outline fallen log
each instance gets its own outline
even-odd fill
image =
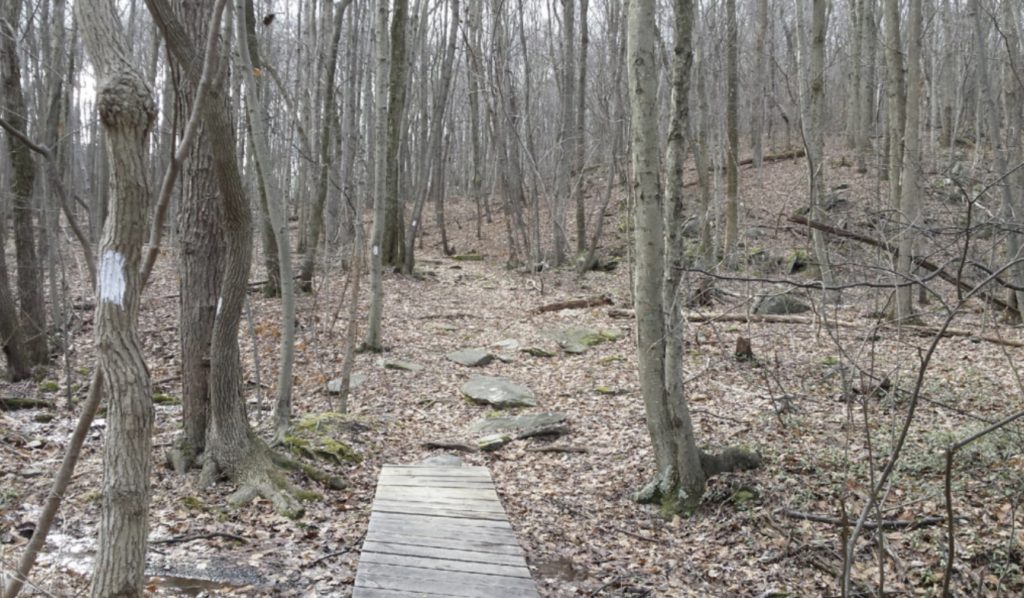
[[[865,234],[838,228],[797,215],[789,216],[789,222],[810,227],[834,236],[851,239],[863,243],[885,250],[894,256],[898,256],[898,248],[885,241],[873,238]],[[914,265],[932,271],[940,278],[964,291],[973,292],[976,288],[969,282],[965,281],[950,273],[940,266],[922,257],[914,257]],[[987,302],[1011,314],[1019,315],[1017,309],[994,294],[984,291],[978,291],[976,295]]]
[[[39,399],[16,397],[0,397],[0,410],[9,411],[14,410],[27,409],[44,408],[48,409],[53,407],[51,402]]]
[[[942,523],[946,521],[946,517],[933,516],[907,520],[883,520],[879,522],[865,522],[863,526],[866,529],[876,529],[880,526],[884,529],[913,529]],[[783,515],[790,518],[834,525],[849,525],[850,521],[834,517],[785,509],[781,511]]]
[[[817,318],[803,316],[731,313],[690,313],[685,316],[688,322],[699,323],[711,323],[720,322],[743,323],[795,324],[812,325],[823,324],[827,326],[846,328],[864,328],[865,324],[844,320],[831,320],[823,321]],[[982,341],[1005,346],[1024,348],[1024,341],[977,333],[969,330],[948,328],[944,330],[932,326],[885,323],[879,327],[896,328],[925,335],[933,335],[941,333],[943,337],[961,337],[978,342]]]
[[[607,294],[594,297],[569,300],[545,305],[538,307],[533,311],[538,314],[569,309],[577,309],[608,305],[612,305],[613,301]]]

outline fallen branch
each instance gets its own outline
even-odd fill
[[[823,323],[828,326],[848,328],[863,328],[864,326],[858,322],[839,320],[828,320],[823,322],[819,319],[805,316],[748,314],[734,313],[691,313],[686,315],[687,321],[698,323],[728,322],[749,323],[797,324],[812,325]],[[961,337],[976,341],[983,341],[1004,346],[1024,348],[1024,341],[1014,340],[992,335],[981,335],[969,330],[957,329],[942,329],[930,326],[905,324],[899,327],[903,330],[915,332],[925,335],[932,336],[939,334],[944,337]]]
[[[607,295],[601,295],[595,297],[576,299],[553,303],[541,306],[535,309],[534,313],[538,314],[558,311],[570,309],[578,309],[608,305],[613,305],[613,300]]]
[[[172,544],[186,543],[190,541],[218,538],[223,538],[235,541],[241,543],[248,543],[249,541],[245,538],[235,534],[224,532],[207,532],[209,533],[193,534],[149,541],[149,545]]]
[[[803,216],[795,215],[790,217],[788,221],[822,231],[828,234],[857,241],[885,250],[894,256],[898,256],[898,248],[883,240],[876,239],[865,234],[838,228],[819,222],[810,220]],[[973,292],[976,288],[972,283],[965,281],[936,264],[922,257],[913,257],[914,265],[924,268],[933,272],[940,278],[966,292]],[[974,293],[980,298],[1012,314],[1018,314],[1018,310],[994,294],[978,290]]]
[[[0,397],[0,410],[8,411],[24,409],[45,408],[52,408],[53,404],[46,400],[18,397]]]
[[[525,452],[548,453],[585,453],[589,452],[587,448],[583,447],[567,445],[552,445],[548,446],[544,446],[527,448]]]
[[[913,529],[942,523],[946,521],[945,517],[937,516],[931,516],[908,520],[883,520],[880,522],[872,522],[868,521],[864,523],[863,527],[867,529],[876,529],[880,526],[884,529]],[[834,525],[844,525],[850,522],[844,522],[841,518],[789,510],[782,510],[782,514],[790,518]]]

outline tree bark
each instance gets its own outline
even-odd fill
[[[727,146],[725,159],[726,163],[726,200],[725,215],[724,252],[726,260],[730,264],[734,263],[734,254],[738,241],[738,219],[739,215],[738,200],[738,30],[736,19],[736,0],[726,0],[725,6],[727,23],[726,57],[726,128]]]
[[[632,156],[635,176],[636,212],[635,248],[636,252],[635,297],[637,322],[639,376],[656,463],[655,479],[639,493],[638,500],[660,503],[665,514],[695,509],[703,493],[706,479],[701,464],[680,381],[667,378],[666,363],[667,335],[666,316],[678,306],[664,304],[666,275],[664,219],[666,215],[665,198],[662,191],[657,102],[657,62],[655,50],[656,25],[654,0],[633,0],[629,6],[627,58],[630,103],[633,126]],[[679,106],[688,99],[679,97],[688,79],[693,8],[690,0],[677,0],[676,5],[676,61],[673,67],[673,123],[670,129],[670,145],[677,156],[686,122],[677,120]],[[672,193],[682,189],[681,181],[670,182]],[[678,179],[674,160],[669,177]],[[669,198],[669,213],[675,209],[675,198]]]
[[[37,254],[34,211],[32,198],[35,181],[35,166],[29,147],[8,137],[7,149],[12,170],[11,183],[17,275],[17,291],[20,308],[20,321],[26,357],[31,364],[43,364],[49,362],[49,352],[46,334],[46,304],[44,298],[40,263]],[[3,87],[3,117],[15,130],[27,132],[27,109],[21,85],[21,71],[16,52],[16,38],[10,24],[4,22],[0,35],[0,77]],[[12,0],[7,10],[10,23],[18,23],[21,11],[22,0]]]
[[[97,73],[97,107],[106,135],[112,172],[111,206],[100,244],[100,263],[97,290],[96,336],[99,366],[108,399],[107,430],[104,446],[104,473],[98,548],[91,594],[97,598],[111,596],[142,596],[148,531],[150,456],[153,415],[150,380],[137,333],[140,286],[141,251],[146,225],[148,199],[146,150],[148,133],[157,113],[151,91],[142,76],[131,67],[128,47],[112,0],[82,0],[75,5],[84,41]]]
[[[812,11],[809,36],[801,35],[800,40],[808,40],[810,48],[804,47],[801,52],[801,69],[806,72],[800,73],[801,108],[804,113],[801,121],[808,165],[809,199],[811,219],[822,221],[822,204],[825,192],[824,130],[825,122],[825,40],[827,29],[827,0],[812,0]],[[822,283],[830,288],[834,284],[825,238],[819,230],[812,229],[812,243]],[[798,26],[805,27],[806,23],[801,22]]]
[[[346,0],[337,6],[330,4],[334,12],[331,41],[324,60],[324,69],[321,82],[323,98],[322,107],[323,118],[319,152],[320,166],[316,198],[310,215],[308,233],[308,243],[300,271],[300,289],[304,292],[312,292],[312,281],[320,238],[324,225],[324,209],[327,197],[331,160],[330,150],[332,139],[335,103],[335,75],[344,13],[351,0]]]
[[[245,4],[252,0],[239,0],[237,7],[237,34],[245,87],[244,100],[255,162],[260,183],[267,193],[268,209],[276,240],[280,270],[281,296],[281,333],[280,356],[277,396],[274,412],[275,428],[275,441],[282,442],[290,425],[295,335],[295,283],[292,272],[291,242],[289,236],[284,197],[277,180],[272,172],[268,136],[264,125],[265,117],[263,106],[257,94],[257,86],[250,58],[249,38],[245,18],[247,12]]]
[[[293,495],[295,490],[274,464],[274,455],[249,427],[240,385],[241,370],[238,334],[252,257],[252,214],[246,198],[235,152],[234,123],[228,104],[225,84],[211,87],[209,100],[203,104],[203,113],[211,145],[219,150],[213,153],[213,168],[222,199],[222,232],[225,242],[225,267],[211,340],[210,383],[211,408],[204,459],[203,483],[211,483],[220,471],[239,485],[239,489],[228,498],[232,505],[240,505],[259,495],[270,500],[278,512],[291,517],[301,516],[303,510]],[[200,59],[194,49],[196,45],[174,16],[166,0],[145,0],[154,20],[163,33],[169,52],[194,82],[198,80]]]
[[[219,190],[212,168],[213,154],[205,124],[199,122],[196,142],[186,157],[177,214],[179,253],[180,290],[179,310],[182,383],[183,435],[178,447],[184,458],[183,465],[189,466],[205,451],[210,405],[210,343],[223,273],[225,247],[220,233],[221,205]],[[174,3],[174,7],[182,24],[192,39],[206,39],[214,2],[210,0],[199,2]],[[184,117],[192,112],[197,84],[185,72],[178,61],[171,61],[171,72],[175,87],[175,107],[179,129],[185,128]]]

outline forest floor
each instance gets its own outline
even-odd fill
[[[838,596],[837,576],[842,567],[843,514],[855,520],[906,416],[920,361],[933,339],[926,331],[898,329],[875,317],[889,291],[869,285],[888,282],[885,254],[852,241],[831,241],[838,280],[871,283],[843,291],[839,305],[824,304],[814,292],[798,289],[817,309],[789,322],[742,321],[758,294],[793,289],[784,279],[806,284],[811,278],[789,267],[808,255],[806,230],[786,220],[806,203],[805,163],[798,159],[742,170],[743,258],[730,280],[719,280],[715,304],[687,312],[707,317],[686,327],[688,394],[698,441],[706,448],[740,445],[763,455],[763,468],[711,479],[701,509],[691,517],[664,519],[655,508],[635,504],[632,494],[653,476],[653,460],[637,378],[634,319],[613,317],[609,305],[538,313],[537,307],[565,300],[608,295],[619,310],[630,306],[628,255],[617,270],[576,276],[569,268],[528,274],[506,269],[505,225],[497,215],[477,240],[472,205],[456,201],[449,209],[449,233],[459,254],[480,254],[482,261],[461,261],[441,256],[436,231],[428,227],[416,276],[388,275],[385,281],[385,355],[359,354],[354,371],[367,377],[349,400],[349,413],[337,435],[363,456],[359,463],[319,464],[345,477],[349,488],[335,492],[297,478],[299,485],[323,493],[297,522],[276,515],[266,500],[237,510],[227,507],[228,483],[200,491],[197,474],[177,475],[164,462],[180,426],[176,277],[173,259],[165,257],[143,304],[140,324],[157,396],[149,586],[154,594],[346,596],[351,590],[378,472],[382,463],[412,463],[447,451],[424,448],[429,441],[474,440],[465,428],[495,411],[465,401],[458,388],[474,373],[506,377],[532,388],[539,406],[518,411],[566,413],[571,432],[562,438],[517,440],[493,452],[458,453],[468,463],[488,466],[543,596]],[[882,558],[886,595],[936,594],[941,587],[946,547],[943,494],[944,450],[952,442],[1024,407],[1017,371],[1023,334],[972,298],[952,324],[969,335],[942,339],[928,368],[903,455],[885,492],[882,514],[893,528],[864,536],[855,556],[855,587],[876,592]],[[963,449],[953,471],[957,550],[954,584],[963,595],[1019,595],[1024,591],[1023,548],[1024,438],[1014,426]],[[82,399],[93,363],[91,310],[75,310],[69,377],[58,363],[38,381],[0,387],[0,395],[51,399],[54,409],[0,411],[0,566],[10,571],[30,532],[78,414],[64,398]],[[81,595],[86,587],[98,516],[104,419],[97,421],[33,581],[41,595]],[[318,294],[299,298],[294,397],[297,421],[339,409],[324,385],[341,373],[347,275],[335,266],[318,280]],[[243,358],[252,422],[268,433],[279,338],[279,302],[252,293],[253,330],[242,327]],[[838,226],[870,233],[883,204],[874,180],[834,161],[829,187],[848,185],[828,216]],[[561,351],[549,333],[573,326],[622,332],[622,337],[574,355]],[[445,354],[466,347],[488,347],[508,358],[477,369],[451,363]],[[605,252],[628,247],[623,205],[616,204],[606,220]],[[933,279],[935,294],[920,319],[930,327],[942,324],[942,304],[957,300],[951,286]],[[934,195],[925,210],[936,223],[959,221],[965,208]],[[507,338],[555,353],[547,358],[492,347]],[[380,360],[407,360],[425,366],[417,373],[384,369]],[[751,339],[754,360],[738,361],[733,353],[739,336]],[[253,344],[259,356],[263,392],[257,394]],[[605,183],[596,180],[589,201],[596,207]],[[1012,347],[980,338],[986,335],[1019,342]],[[936,255],[956,247],[934,241]],[[798,512],[833,521],[799,519]],[[824,326],[820,315],[845,325]],[[92,301],[81,289],[75,303]],[[556,446],[574,452],[544,452]]]

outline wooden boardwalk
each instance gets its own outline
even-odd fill
[[[491,598],[538,597],[537,591],[520,548],[500,502],[487,467],[398,466],[385,464],[380,474],[368,529],[362,549],[352,598],[392,598],[449,596]]]

